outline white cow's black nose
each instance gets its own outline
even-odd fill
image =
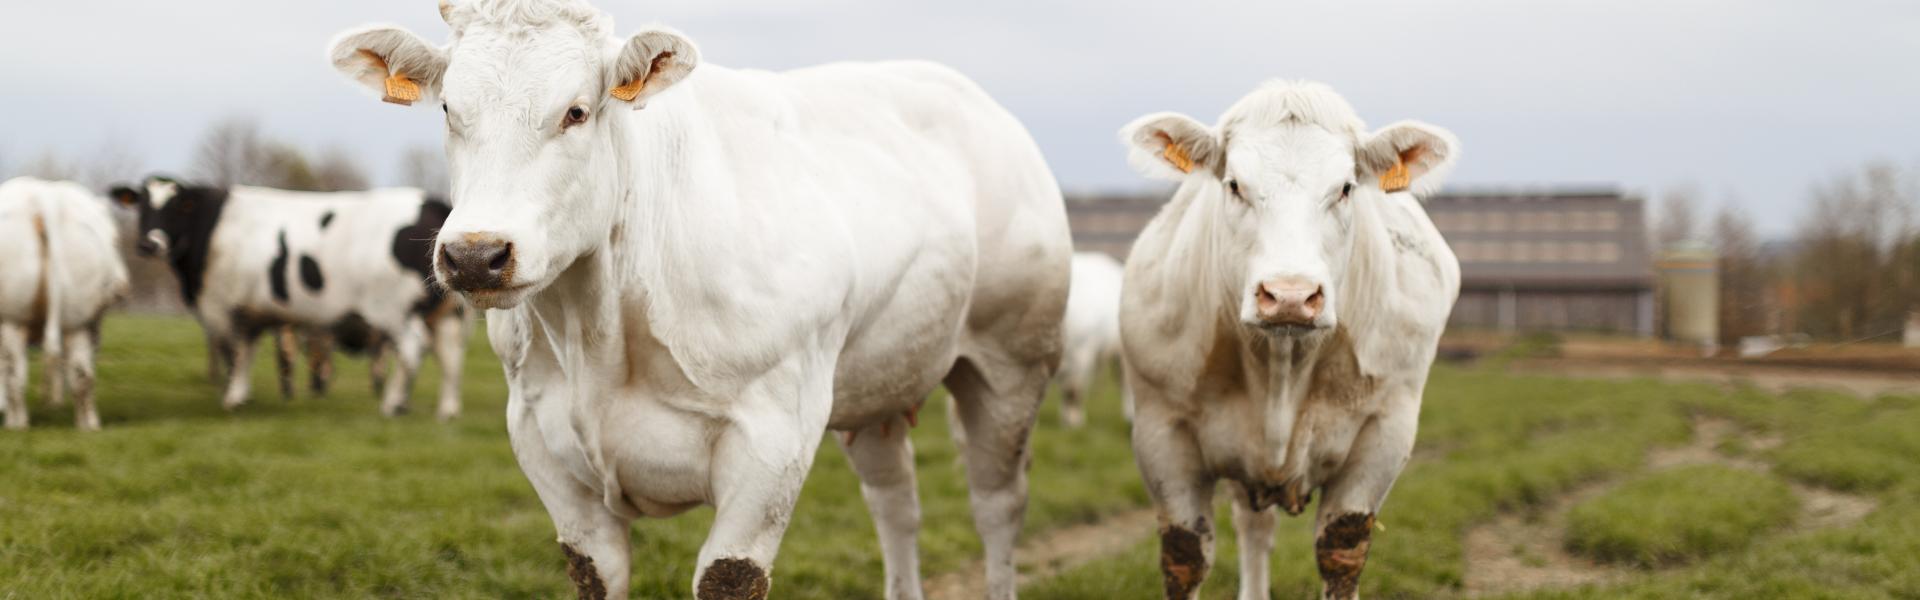
[[[514,266],[513,245],[496,235],[485,233],[467,233],[456,239],[442,242],[440,252],[437,258],[441,271],[446,277],[445,285],[454,290],[463,292],[500,289],[509,286]]]

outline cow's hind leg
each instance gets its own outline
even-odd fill
[[[1255,508],[1251,503],[1250,491],[1236,483],[1238,493],[1233,495],[1233,515],[1239,547],[1240,581],[1238,596],[1239,600],[1267,600],[1270,596],[1270,556],[1273,548],[1277,511]]]
[[[28,374],[27,333],[20,324],[0,322],[0,401],[5,405],[5,429],[24,430],[29,426],[29,411],[25,395]]]
[[[96,375],[95,362],[98,337],[97,323],[91,330],[67,337],[65,347],[67,373],[57,375],[50,373],[49,377],[64,376],[69,382],[69,388],[74,400],[76,427],[84,431],[98,431],[102,426],[95,402],[95,385]]]
[[[398,370],[386,379],[381,412],[390,418],[406,414],[408,398],[420,365],[428,333],[423,320],[417,317],[410,317],[401,331],[392,336],[395,356],[398,364]]]
[[[1003,358],[970,356],[958,361],[944,383],[953,395],[967,443],[963,449],[970,491],[970,500],[977,533],[981,536],[985,554],[987,599],[1015,598],[1017,583],[1015,548],[1023,524],[1028,495],[1029,438],[1049,379],[1048,366],[1035,361],[1024,364]]]
[[[1164,408],[1164,401],[1140,391],[1145,401],[1140,404],[1133,427],[1132,441],[1135,457],[1159,515],[1161,546],[1160,565],[1163,576],[1164,597],[1170,600],[1191,600],[1197,597],[1212,564],[1213,546],[1212,503],[1216,480],[1206,468],[1194,433],[1185,421]]]
[[[1355,439],[1352,453],[1337,475],[1327,485],[1316,516],[1315,547],[1318,569],[1323,581],[1323,598],[1341,600],[1357,598],[1359,578],[1367,560],[1376,517],[1387,494],[1409,457],[1415,434],[1417,415],[1412,411],[1378,417],[1365,425]]]
[[[284,325],[274,330],[276,367],[280,394],[283,401],[291,401],[294,397],[295,372],[298,343],[295,328],[291,325]]]
[[[323,328],[315,328],[307,331],[306,340],[307,359],[310,378],[310,391],[317,397],[323,397],[328,393],[334,369],[333,360],[334,336]]]
[[[466,345],[466,320],[456,311],[447,311],[445,315],[440,316],[432,328],[433,342],[435,357],[440,366],[441,381],[436,417],[442,421],[449,421],[459,416],[462,409],[461,392],[461,381]]]
[[[913,450],[909,435],[910,425],[904,417],[892,417],[884,422],[868,426],[841,438],[843,448],[862,483],[862,493],[876,527],[884,557],[886,580],[886,597],[892,600],[914,600],[922,597],[917,554],[917,536],[921,521],[920,505],[917,497]]]

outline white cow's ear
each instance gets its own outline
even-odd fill
[[[1136,119],[1121,130],[1122,141],[1129,146],[1129,161],[1139,173],[1148,177],[1179,181],[1195,174],[1217,175],[1223,158],[1218,137],[1210,128],[1186,116],[1174,113],[1157,113]]]
[[[1364,179],[1378,182],[1382,189],[1389,192],[1411,190],[1418,194],[1424,194],[1438,189],[1453,166],[1459,153],[1459,143],[1453,134],[1442,128],[1414,121],[1403,121],[1386,127],[1369,136],[1357,153],[1356,162]]]
[[[339,72],[358,83],[380,94],[384,101],[404,105],[410,105],[427,97],[437,97],[448,62],[444,50],[426,42],[409,31],[390,25],[370,25],[340,33],[330,46],[329,59]]]
[[[617,100],[630,103],[637,109],[644,107],[647,99],[669,88],[689,75],[699,63],[699,53],[693,43],[681,34],[668,30],[649,30],[633,36],[619,51],[612,61],[608,80],[612,86],[608,93]]]

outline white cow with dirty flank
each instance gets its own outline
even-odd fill
[[[68,389],[73,393],[76,426],[83,430],[98,430],[102,424],[94,400],[95,356],[100,340],[100,320],[107,309],[128,293],[128,272],[118,253],[118,232],[105,200],[78,184],[21,177],[0,184],[0,405],[4,405],[6,429],[26,429],[30,423],[25,393],[29,375],[28,345],[38,343],[45,355],[50,404],[61,404]]]
[[[336,37],[329,56],[338,69],[385,100],[444,111],[454,207],[437,238],[437,279],[488,312],[489,336],[509,378],[508,421],[513,451],[551,516],[580,597],[625,597],[630,583],[629,522],[714,505],[716,518],[698,557],[691,592],[703,600],[759,599],[770,593],[775,557],[818,444],[833,429],[858,473],[880,537],[888,598],[920,598],[916,543],[920,517],[907,432],[927,394],[944,383],[959,403],[974,518],[985,549],[990,598],[1015,595],[1014,550],[1026,503],[1027,439],[1046,385],[1058,362],[1071,246],[1061,194],[1036,145],[1019,122],[968,79],[944,67],[922,62],[842,63],[776,73],[708,65],[688,37],[659,28],[616,39],[611,18],[579,0],[476,0],[441,6],[452,40],[440,46],[388,25],[359,28]]]
[[[1347,102],[1326,85],[1275,81],[1236,102],[1215,127],[1170,112],[1143,117],[1122,130],[1135,167],[1147,175],[1180,182],[1180,187],[1138,240],[1128,260],[1122,305],[1123,347],[1137,405],[1132,445],[1161,519],[1162,565],[1166,598],[1195,599],[1211,563],[1215,483],[1229,480],[1240,549],[1240,599],[1266,598],[1276,505],[1294,516],[1304,511],[1316,489],[1321,493],[1314,526],[1317,563],[1327,598],[1355,598],[1378,514],[1413,445],[1424,388],[1442,330],[1459,291],[1459,264],[1415,196],[1435,188],[1460,151],[1449,131],[1408,121],[1369,132]]]

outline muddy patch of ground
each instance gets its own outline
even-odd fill
[[[1576,359],[1535,359],[1516,362],[1513,367],[1518,371],[1574,378],[1606,379],[1610,380],[1650,378],[1672,381],[1722,384],[1730,388],[1743,385],[1774,393],[1806,388],[1839,390],[1865,398],[1886,394],[1920,394],[1920,377],[1900,376],[1878,372],[1783,367],[1760,365],[1693,366],[1681,365],[1663,365],[1651,362],[1591,361]]]
[[[1638,569],[1601,563],[1566,551],[1567,514],[1574,506],[1607,490],[1614,482],[1601,482],[1583,485],[1531,511],[1502,514],[1469,530],[1463,543],[1466,555],[1465,591],[1472,596],[1609,583],[1645,572]],[[1740,437],[1749,449],[1764,450],[1780,445],[1779,436],[1763,436],[1745,432],[1734,422],[1716,418],[1696,418],[1693,424],[1694,438],[1685,445],[1654,450],[1648,457],[1648,469],[1657,471],[1687,465],[1714,464],[1764,473],[1771,465],[1753,458],[1728,456],[1719,450],[1729,438]],[[1872,512],[1877,505],[1873,499],[1789,481],[1802,509],[1788,532],[1801,532],[1852,525]]]
[[[1109,517],[1099,522],[1052,531],[1022,544],[1016,553],[1017,567],[1022,583],[1047,578],[1071,568],[1128,547],[1155,534],[1159,525],[1152,509],[1138,509]],[[966,568],[931,579],[925,585],[929,600],[970,600],[983,597],[985,580],[984,565],[977,561]]]

